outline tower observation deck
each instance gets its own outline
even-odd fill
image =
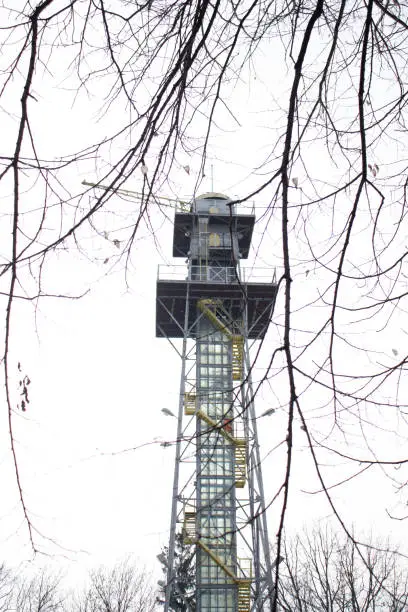
[[[248,341],[262,339],[266,333],[273,311],[277,288],[273,270],[241,270],[240,260],[248,257],[255,220],[254,214],[242,214],[228,197],[213,192],[199,197],[175,212],[172,256],[186,259],[184,266],[160,266],[157,281],[156,336],[182,339],[180,393],[169,546],[165,612],[172,610],[172,602],[179,593],[175,568],[175,532],[182,531],[184,543],[196,546],[196,612],[244,612],[269,610],[274,596],[264,494],[249,356]]]

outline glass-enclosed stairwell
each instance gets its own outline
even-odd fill
[[[231,575],[235,575],[236,551],[235,516],[235,495],[234,444],[220,433],[220,429],[211,426],[199,417],[197,421],[197,534],[200,541],[211,551],[218,561],[211,557],[200,545],[197,550],[197,597],[197,611],[204,612],[217,609],[234,612],[237,608],[237,587]],[[217,329],[212,321],[204,315],[200,318],[197,339],[197,400],[199,409],[217,423],[222,425],[228,433],[232,432],[233,424],[232,401],[232,366],[231,341],[226,334]],[[230,576],[225,568],[230,570]]]
[[[246,466],[246,440],[236,436],[236,416],[234,408],[233,389],[234,381],[243,379],[243,338],[232,330],[233,322],[219,301],[206,299],[199,302],[198,307],[202,314],[198,319],[197,338],[196,394],[188,394],[185,399],[185,410],[187,414],[195,414],[197,418],[197,506],[195,512],[185,512],[185,541],[197,543],[197,611],[222,610],[226,612],[238,610],[244,612],[249,611],[250,576],[245,579],[239,578],[236,539],[236,501],[235,488],[245,486]]]

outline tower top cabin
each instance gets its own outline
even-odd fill
[[[249,251],[255,219],[255,214],[237,214],[236,207],[228,196],[217,193],[208,193],[197,197],[191,204],[185,204],[182,210],[176,210],[174,222],[173,257],[188,257],[193,265],[200,260],[206,259],[223,266],[233,266],[242,258],[247,258]]]
[[[228,196],[217,193],[208,193],[197,197],[190,203],[184,203],[178,206],[174,216],[173,257],[185,259],[184,265],[166,266],[159,266],[157,285],[156,320],[156,336],[174,338],[181,337],[195,337],[197,316],[197,302],[205,298],[220,300],[227,306],[233,316],[240,320],[245,319],[245,327],[248,338],[260,339],[265,335],[271,316],[277,289],[271,270],[266,270],[268,277],[255,274],[256,269],[251,268],[251,277],[238,266],[240,260],[248,257],[255,220],[255,214],[242,214]]]

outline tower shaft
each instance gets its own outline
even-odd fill
[[[165,611],[171,610],[175,595],[181,593],[178,585],[174,550],[177,525],[181,522],[184,542],[196,546],[196,612],[249,612],[253,610],[267,610],[273,591],[264,495],[249,362],[248,337],[255,340],[264,337],[272,312],[277,289],[272,277],[271,282],[248,281],[240,272],[239,259],[247,257],[255,218],[251,215],[239,215],[228,198],[214,193],[196,199],[188,211],[176,212],[174,230],[173,256],[188,256],[184,273],[159,272],[157,287],[157,336],[183,339],[181,381],[169,548]],[[195,470],[191,461],[192,452],[195,458]]]

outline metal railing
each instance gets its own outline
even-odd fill
[[[229,284],[237,282],[244,284],[250,283],[271,284],[276,284],[276,270],[269,268],[245,268],[237,269],[233,267],[226,267],[204,266],[195,265],[191,266],[175,265],[164,265],[160,264],[158,268],[157,280],[162,281],[186,281],[222,284]]]
[[[238,561],[237,574],[237,578],[243,580],[251,580],[252,578],[252,559],[250,558],[239,558]]]
[[[255,215],[255,202],[243,202],[239,204],[232,204],[231,208],[233,215],[244,216],[251,216]],[[195,212],[195,205],[194,201],[187,201],[177,200],[175,204],[176,212],[181,213],[188,213]],[[215,214],[226,214],[219,211],[219,213],[212,213]],[[228,211],[229,213],[229,206]],[[224,204],[225,207],[225,201]]]

